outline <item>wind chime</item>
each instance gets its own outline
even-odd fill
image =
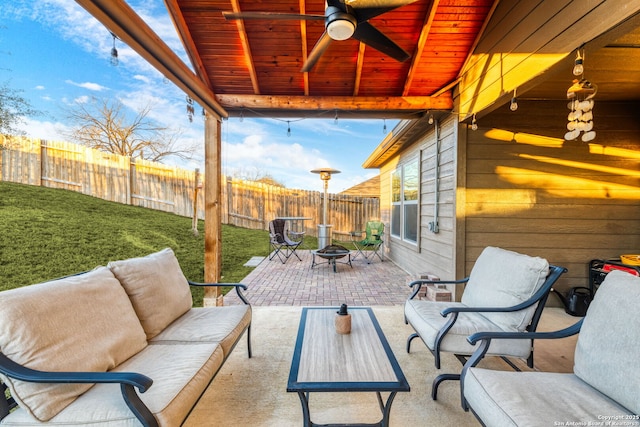
[[[568,115],[567,132],[563,138],[568,141],[575,140],[582,134],[581,141],[588,142],[592,140],[596,137],[596,133],[593,129],[593,114],[594,100],[597,90],[597,86],[593,84],[588,80],[584,78],[584,68],[583,63],[584,51],[581,56],[580,49],[578,49],[573,70],[573,74],[577,77],[567,91],[567,98],[569,101],[567,106],[570,111]]]

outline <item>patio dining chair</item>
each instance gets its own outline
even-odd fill
[[[269,222],[270,248],[271,250],[269,260],[271,260],[277,256],[284,265],[291,255],[295,255],[300,261],[302,260],[296,251],[303,241],[304,232],[293,232],[289,230],[289,224],[286,220],[280,219],[276,219]]]
[[[433,355],[436,369],[440,369],[442,352],[452,353],[463,365],[476,348],[465,339],[475,332],[535,332],[546,301],[553,285],[567,269],[551,265],[543,258],[530,256],[494,247],[487,247],[479,255],[468,278],[453,281],[419,280],[409,283],[414,291],[404,305],[405,323],[410,324],[415,331],[407,340],[406,351],[410,352],[411,341],[419,337]],[[509,358],[525,359],[529,367],[533,368],[533,340],[494,340],[486,354],[500,357],[513,368],[518,369]],[[422,286],[432,286],[441,284],[466,284],[460,302],[444,302],[417,299]],[[440,383],[446,380],[460,380],[460,374],[445,373],[437,376],[432,383],[432,399],[437,400],[437,390]]]
[[[360,231],[352,232],[351,234],[353,242],[357,252],[352,258],[354,261],[359,255],[366,259],[369,265],[376,255],[383,262],[382,252],[381,248],[383,244],[384,223],[380,221],[367,221],[364,232]],[[364,233],[364,240],[361,238]]]

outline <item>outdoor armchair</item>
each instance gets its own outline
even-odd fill
[[[413,292],[405,304],[405,322],[411,325],[416,332],[408,337],[406,350],[409,354],[412,340],[419,337],[434,356],[435,368],[440,369],[442,352],[453,353],[463,365],[476,348],[465,339],[471,334],[484,331],[503,332],[514,332],[535,331],[551,288],[566,269],[562,267],[552,266],[543,258],[533,257],[494,247],[486,247],[476,261],[469,277],[461,280],[449,281],[418,280],[411,283]],[[492,343],[487,353],[501,358],[514,367],[508,357],[527,359],[528,366],[533,367],[533,340],[523,340],[518,342],[498,340]],[[440,302],[417,299],[423,285],[466,284],[460,302]],[[437,389],[442,380],[459,380],[460,374],[445,373],[437,376],[432,384],[432,398],[437,400]]]
[[[282,219],[276,219],[269,222],[270,248],[270,253],[269,260],[271,260],[277,256],[284,265],[291,255],[295,255],[300,261],[301,259],[296,252],[297,248],[302,244],[304,233],[300,232],[295,233],[289,230],[289,222]]]
[[[585,317],[575,324],[560,331],[549,332],[503,333],[487,332],[474,334],[468,338],[469,343],[478,345],[478,349],[464,366],[461,376],[462,407],[466,410],[471,409],[475,416],[486,426],[593,425],[621,425],[640,426],[640,375],[638,371],[638,342],[640,338],[640,313],[637,306],[640,299],[640,278],[622,271],[613,271],[606,276],[588,309]],[[574,354],[574,373],[495,371],[476,367],[495,340],[505,340],[514,341],[562,338],[579,333]]]
[[[384,225],[381,221],[368,221],[366,224],[365,231],[356,231],[351,233],[354,245],[357,253],[351,258],[355,260],[360,255],[367,260],[369,264],[374,258],[376,256],[382,261],[381,247],[383,243]],[[361,239],[363,233],[365,237]]]

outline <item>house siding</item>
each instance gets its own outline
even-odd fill
[[[455,275],[455,243],[456,223],[455,219],[456,167],[458,127],[455,117],[451,117],[440,123],[440,148],[438,156],[435,126],[430,128],[419,140],[406,149],[398,156],[381,167],[381,217],[387,228],[385,243],[385,255],[402,268],[411,274],[432,273],[444,279],[452,279]],[[390,231],[391,213],[391,174],[401,165],[418,158],[420,166],[419,231],[418,244],[411,244],[391,235]],[[428,224],[435,222],[436,183],[439,188],[438,193],[438,233],[431,231]],[[436,182],[436,165],[439,166],[438,177]]]
[[[589,143],[563,140],[568,112],[566,102],[521,100],[519,109],[513,113],[506,106],[478,119],[479,129],[473,132],[453,116],[441,122],[439,166],[438,233],[431,232],[428,224],[434,220],[436,147],[435,131],[431,126],[412,143],[407,144],[381,167],[381,215],[388,228],[390,224],[391,173],[400,165],[418,157],[421,167],[419,242],[417,246],[405,243],[387,233],[385,252],[391,260],[412,274],[431,272],[445,279],[458,279],[468,276],[478,256],[485,247],[494,246],[545,258],[551,263],[569,268],[554,288],[562,292],[574,286],[588,286],[588,264],[591,259],[618,258],[620,254],[640,254],[640,102],[597,103],[594,112],[596,139]],[[462,287],[456,289],[456,298],[460,298]],[[549,304],[558,305],[559,301],[552,297]]]
[[[566,102],[536,101],[521,101],[517,112],[510,112],[506,106],[479,120],[480,129],[467,132],[465,223],[466,271],[470,269],[484,247],[491,245],[546,258],[552,263],[569,269],[555,288],[562,291],[574,286],[588,286],[588,261],[598,258],[615,258],[622,254],[640,252],[640,116],[639,103],[611,103],[597,102],[593,112],[597,138],[589,143],[563,140],[566,124],[567,109]]]

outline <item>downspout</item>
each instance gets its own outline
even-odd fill
[[[439,182],[440,160],[440,125],[439,120],[436,119],[434,122],[434,129],[436,141],[435,167],[434,170],[435,175],[434,184],[434,206],[433,221],[429,222],[429,230],[434,233],[439,233]]]

